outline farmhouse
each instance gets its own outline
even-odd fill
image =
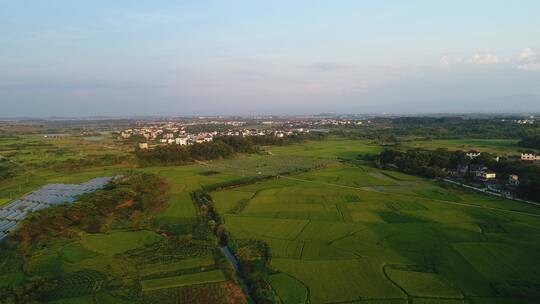
[[[511,186],[518,186],[520,182],[519,179],[518,175],[514,174],[510,174],[509,177],[508,184]]]
[[[148,143],[139,143],[139,149],[147,149],[149,148]]]
[[[480,151],[476,150],[468,150],[470,151],[466,152],[466,156],[467,156],[471,159],[478,157],[481,153]]]
[[[477,173],[476,177],[480,180],[482,181],[486,181],[495,180],[496,178],[496,173],[491,171],[489,171],[485,170],[487,171],[482,171]]]
[[[521,155],[521,160],[526,161],[533,161],[540,160],[540,155],[536,155],[534,152],[522,152]]]

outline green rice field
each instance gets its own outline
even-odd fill
[[[540,301],[540,267],[536,261],[540,258],[540,208],[517,202],[490,197],[416,177],[369,167],[335,164],[324,168],[249,185],[212,193],[212,197],[233,239],[257,239],[265,242],[270,246],[271,257],[270,268],[277,273],[269,276],[268,280],[283,303],[513,303],[536,303]],[[341,149],[326,147],[319,150],[326,157],[339,154]],[[298,155],[302,149],[293,147],[291,154]],[[314,152],[307,148],[305,153],[312,157]],[[285,148],[280,147],[276,150],[285,153]]]

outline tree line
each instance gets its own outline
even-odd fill
[[[323,139],[327,136],[323,134],[294,134],[288,137],[280,138],[269,135],[244,137],[242,136],[225,136],[215,137],[212,142],[198,143],[186,146],[178,145],[164,145],[149,149],[143,149],[135,148],[135,154],[138,160],[142,164],[182,164],[192,162],[196,160],[211,160],[229,158],[233,156],[237,153],[256,153],[260,151],[260,146],[277,145],[281,145],[308,140],[318,140]]]
[[[536,149],[540,150],[540,135],[530,135],[532,136],[527,136],[521,139],[518,143],[520,146],[528,148]]]
[[[459,117],[400,117],[398,118],[373,118],[370,124],[365,124],[360,127],[352,127],[337,126],[330,129],[332,134],[344,136],[349,138],[368,139],[384,142],[400,141],[405,137],[422,137],[428,139],[451,139],[474,138],[509,139],[521,138],[540,134],[540,124],[530,124],[524,125],[513,123],[514,117],[486,118],[472,118],[468,119]]]
[[[498,178],[504,180],[511,174],[515,174],[519,176],[520,183],[516,190],[518,196],[530,200],[540,201],[540,166],[534,163],[526,162],[504,158],[497,159],[495,155],[488,153],[482,153],[478,156],[472,159],[466,156],[465,152],[461,151],[450,151],[442,148],[435,150],[413,149],[402,151],[391,149],[386,149],[374,157],[368,156],[362,158],[372,160],[377,167],[394,167],[405,173],[422,176],[430,178],[442,178],[448,176],[452,170],[456,170],[461,166],[466,166],[474,164],[482,165],[497,173]]]

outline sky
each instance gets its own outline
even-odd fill
[[[540,1],[455,0],[441,1],[362,1],[274,0],[270,1],[244,0],[149,1],[107,0],[0,0],[0,117],[175,115],[235,115],[345,113],[540,112]]]

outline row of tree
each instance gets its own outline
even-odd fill
[[[235,152],[232,147],[221,141],[214,142],[202,143],[188,146],[174,145],[157,146],[157,147],[150,149],[140,149],[136,148],[135,154],[139,162],[143,164],[181,164],[190,162],[196,160],[211,160],[231,157]]]
[[[444,169],[455,169],[460,165],[467,165],[471,160],[461,151],[449,151],[446,149],[428,150],[416,149],[411,149],[404,152],[398,150],[386,149],[374,158],[375,165],[379,167],[386,165],[392,164],[396,166],[403,172],[432,178],[437,177],[443,177],[447,175]]]
[[[357,138],[379,140],[384,143],[402,140],[406,137],[421,137],[431,139],[450,139],[473,138],[502,138],[507,139],[522,138],[528,136],[540,134],[540,124],[531,124],[523,125],[514,123],[512,117],[486,118],[474,118],[467,119],[459,117],[402,117],[398,118],[376,118],[372,119],[370,124],[365,124],[360,128],[351,126],[351,127],[336,126],[331,133],[353,138]]]
[[[497,176],[502,179],[506,179],[510,174],[515,174],[519,176],[520,183],[517,189],[518,196],[531,200],[540,201],[540,166],[534,163],[508,159],[504,158],[498,158],[494,155],[489,153],[484,153],[472,159],[466,156],[465,152],[461,151],[449,151],[446,149],[428,150],[418,149],[411,149],[403,152],[398,150],[386,149],[373,158],[374,164],[379,167],[390,166],[396,166],[400,171],[411,174],[423,176],[431,178],[439,178],[447,176],[452,170],[456,170],[461,166],[465,166],[473,164],[483,165],[497,173]]]

